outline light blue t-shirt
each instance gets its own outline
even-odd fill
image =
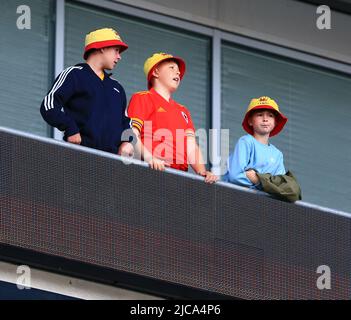
[[[271,144],[266,145],[259,142],[252,135],[248,134],[239,139],[235,147],[234,153],[231,154],[227,161],[227,171],[223,178],[224,181],[230,182],[239,185],[255,189],[261,189],[260,185],[255,185],[246,177],[245,170],[254,169],[259,173],[269,173],[273,175],[281,175],[286,174],[286,172],[283,161],[283,153]]]

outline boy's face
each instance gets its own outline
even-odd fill
[[[121,58],[120,47],[118,46],[115,46],[111,47],[101,48],[102,56],[102,60],[103,68],[108,70],[112,70],[117,64]]]
[[[180,83],[180,71],[178,65],[175,61],[166,61],[157,66],[153,73],[153,76],[158,79],[159,83],[169,90],[171,92],[172,92],[176,91]]]
[[[266,135],[271,133],[271,132],[274,128],[276,124],[276,120],[275,119],[276,117],[274,112],[270,110],[264,109],[259,110],[253,111],[249,119],[248,120],[249,125],[253,127],[254,134],[255,133],[261,135]]]

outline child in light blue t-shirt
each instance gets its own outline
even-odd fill
[[[224,177],[225,181],[254,189],[261,189],[259,178],[256,173],[269,173],[273,175],[284,175],[286,172],[284,165],[282,152],[269,142],[269,138],[279,133],[287,122],[287,118],[280,112],[279,107],[275,101],[268,97],[262,97],[257,99],[252,99],[248,108],[242,124],[244,129],[248,134],[240,138],[237,143],[234,151],[228,159],[227,164],[228,169]]]

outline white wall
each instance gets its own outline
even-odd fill
[[[85,300],[161,300],[161,298],[146,294],[141,293],[134,291],[102,284],[96,282],[88,281],[72,277],[44,271],[33,268],[30,268],[30,287],[36,289]],[[17,268],[20,266],[10,263],[0,261],[0,281],[16,284],[20,274],[23,274],[23,270],[17,274]],[[20,282],[20,284],[28,284],[26,283]]]
[[[333,11],[331,19],[332,25],[332,30],[319,30],[316,26],[317,15],[316,6],[291,0],[191,0],[114,0],[112,1],[123,3],[180,18],[216,28],[262,40],[325,57],[335,60],[351,64],[351,43],[349,34],[351,30],[351,15]]]

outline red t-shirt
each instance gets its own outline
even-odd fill
[[[141,138],[144,145],[149,151],[152,150],[153,156],[164,160],[173,168],[184,171],[188,171],[187,154],[187,146],[186,139],[189,135],[195,137],[195,131],[190,114],[186,107],[179,104],[173,100],[167,101],[152,88],[150,91],[139,92],[133,95],[130,101],[127,112],[132,121],[132,126],[138,129],[141,134]]]

